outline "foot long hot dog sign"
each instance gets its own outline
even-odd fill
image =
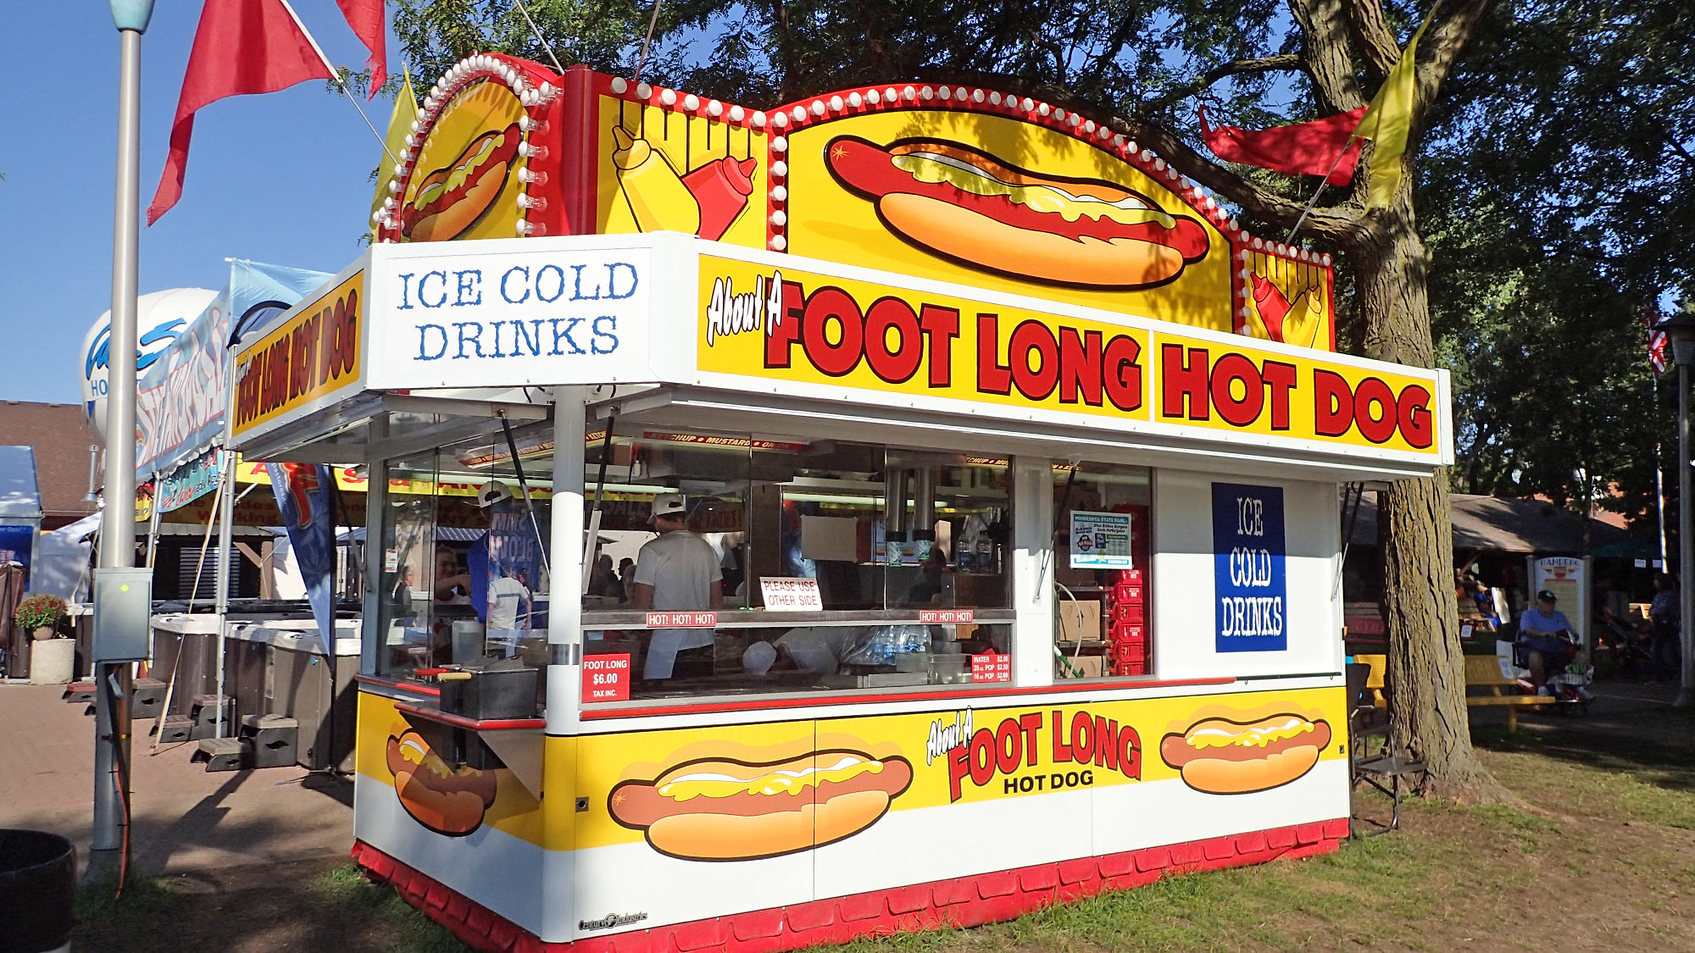
[[[1061,307],[1036,300],[971,294],[969,289],[896,279],[852,268],[758,255],[701,255],[697,294],[697,365],[709,377],[785,381],[792,392],[841,400],[981,414],[993,404],[1008,416],[1062,421],[1071,425],[1172,433],[1208,441],[1249,438],[1267,445],[1294,442],[1313,449],[1346,446],[1347,452],[1432,465],[1444,460],[1452,443],[1445,373],[1256,342],[1108,313]]]

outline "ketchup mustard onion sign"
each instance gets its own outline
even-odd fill
[[[1283,491],[1280,487],[1217,483],[1212,484],[1216,652],[1249,652],[1284,651],[1287,647],[1287,611],[1286,544]]]

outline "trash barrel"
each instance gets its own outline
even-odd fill
[[[75,852],[70,840],[56,834],[22,829],[0,829],[0,953],[55,953],[69,950],[75,894]]]

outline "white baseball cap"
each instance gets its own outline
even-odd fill
[[[513,499],[515,496],[510,487],[501,481],[491,480],[482,487],[478,494],[478,506],[485,508],[505,500]]]
[[[656,518],[666,516],[681,515],[687,513],[687,506],[684,497],[678,494],[661,494],[654,498],[652,506],[652,516]]]

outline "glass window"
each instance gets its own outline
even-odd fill
[[[387,462],[387,499],[381,526],[384,594],[378,628],[384,639],[377,660],[377,675],[404,680],[446,666],[485,668],[538,668],[546,664],[546,622],[550,584],[547,555],[551,485],[551,444],[541,439],[551,426],[533,425],[513,432],[525,478],[521,482],[502,430]]]
[[[977,662],[981,678],[1010,678],[1009,584],[1004,569],[1009,493],[1006,462],[869,444],[648,429],[632,432],[592,432],[586,449],[588,497],[598,503],[596,565],[586,600],[587,655],[628,659],[634,698],[888,688],[970,682],[973,655],[1001,656],[998,666]]]
[[[1055,679],[1148,675],[1152,656],[1148,609],[1150,536],[1151,472],[1149,468],[1087,463],[1058,465],[1055,469],[1055,634],[1060,656],[1055,659]]]

